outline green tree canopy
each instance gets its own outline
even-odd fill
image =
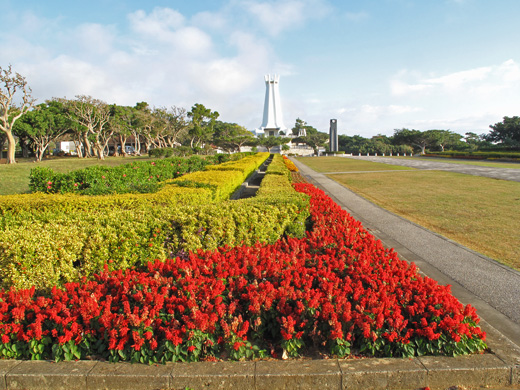
[[[288,143],[290,140],[289,138],[272,136],[268,136],[268,137],[263,136],[258,139],[258,145],[263,146],[269,151],[270,153],[272,148]]]
[[[188,133],[191,139],[190,144],[191,147],[198,147],[199,145],[209,141],[213,134],[213,129],[216,121],[219,116],[219,113],[208,108],[201,104],[196,103],[187,114],[191,119],[192,123]]]
[[[13,128],[14,133],[18,136],[28,138],[36,154],[37,161],[41,161],[46,150],[51,142],[55,141],[62,135],[73,128],[73,124],[69,117],[65,115],[63,104],[58,101],[50,100],[35,107],[35,109],[27,112],[15,124]]]
[[[254,144],[256,139],[252,133],[242,126],[237,124],[218,121],[216,121],[214,126],[213,143],[222,149],[229,152],[240,151],[241,147],[245,145],[250,145]]]
[[[313,127],[309,125],[303,120],[299,118],[297,118],[294,126],[291,130],[293,135],[297,136],[299,135],[301,130],[305,130],[306,135],[317,134],[318,130]]]
[[[329,139],[328,134],[320,132],[315,132],[317,133],[312,133],[302,137],[298,137],[293,140],[293,142],[300,143],[304,143],[311,147],[314,150],[314,154],[319,155],[319,148],[324,147],[327,143]]]
[[[421,150],[421,154],[425,154],[425,150],[427,146],[431,144],[432,141],[430,136],[426,132],[418,131],[420,130],[402,128],[394,130],[394,134],[392,138],[394,144],[402,144],[406,145],[419,147]]]
[[[516,116],[510,117],[505,116],[502,121],[489,126],[492,130],[489,134],[485,136],[488,141],[500,143],[506,146],[520,147],[520,117]]]

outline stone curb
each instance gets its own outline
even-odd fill
[[[487,333],[491,353],[459,357],[427,356],[410,359],[390,358],[267,361],[245,362],[222,362],[170,363],[163,365],[149,365],[92,361],[53,362],[49,361],[0,361],[0,389],[98,390],[103,389],[147,390],[164,389],[249,389],[254,390],[293,389],[421,389],[428,386],[432,389],[446,389],[461,385],[465,388],[520,389],[520,349],[503,336],[486,322],[481,325]]]

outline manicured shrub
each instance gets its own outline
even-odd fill
[[[284,160],[281,155],[277,154],[274,154],[271,162],[267,168],[266,173],[269,174],[284,175],[288,177],[290,177],[290,172],[288,168],[284,162]]]
[[[149,157],[155,158],[164,157],[166,153],[166,148],[155,148],[148,150],[148,153]]]
[[[159,191],[164,180],[179,177],[190,172],[200,171],[206,166],[214,163],[215,159],[210,159],[198,156],[192,156],[188,158],[176,157],[150,161],[138,161],[114,167],[98,166],[93,166],[67,173],[56,173],[52,169],[44,167],[32,168],[30,176],[30,188],[32,192],[53,193],[77,193],[87,195],[98,195],[130,193],[147,193]]]
[[[265,188],[261,191],[265,195],[246,201],[224,201],[244,179],[245,173],[241,171],[217,171],[211,170],[187,175],[192,181],[179,182],[168,181],[159,192],[151,194],[129,194],[89,197],[75,194],[32,194],[0,197],[0,279],[3,286],[29,287],[35,285],[40,289],[47,289],[53,286],[79,280],[80,276],[89,276],[101,270],[104,263],[110,260],[111,269],[126,268],[145,263],[151,259],[163,258],[198,248],[213,249],[223,245],[235,245],[239,243],[274,242],[283,235],[301,236],[308,211],[308,198],[298,194],[291,188],[286,178],[285,190],[269,197]],[[188,187],[178,187],[183,183]]]
[[[245,180],[251,174],[269,157],[269,153],[258,153],[254,155],[247,156],[240,160],[225,162],[219,165],[209,165],[205,167],[207,171],[196,172],[186,175],[181,178],[173,182],[185,186],[199,186],[203,185],[214,190],[215,195],[215,199],[219,200],[228,199]],[[213,172],[210,174],[206,173],[209,171]]]

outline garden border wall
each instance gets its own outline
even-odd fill
[[[488,344],[492,353],[456,357],[426,356],[412,359],[392,358],[342,359],[233,362],[170,363],[163,365],[149,365],[92,361],[61,362],[0,360],[0,389],[74,389],[83,390],[106,389],[183,389],[187,387],[195,389],[226,389],[231,388],[263,390],[284,389],[417,389],[429,387],[433,390],[458,386],[493,389],[520,389],[520,349],[503,336],[489,324],[482,321],[481,325],[488,335]]]

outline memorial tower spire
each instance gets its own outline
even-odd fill
[[[279,75],[273,75],[267,74],[265,78],[266,89],[262,124],[259,130],[264,132],[265,136],[278,136],[280,131],[287,132],[287,128],[283,122],[283,118],[281,102],[279,90]]]

